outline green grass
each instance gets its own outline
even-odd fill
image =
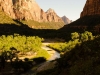
[[[28,21],[22,20],[24,21],[19,21],[27,25],[31,28],[40,29],[58,29],[64,26],[64,23],[62,22],[39,22],[31,20],[26,20]],[[17,23],[11,18],[6,14],[4,12],[0,11],[0,24],[14,24],[18,25],[18,23]]]
[[[37,55],[33,58],[39,57],[43,57],[46,58],[47,61],[50,57],[50,55],[46,50],[40,49],[42,50],[37,51]]]
[[[27,20],[29,21],[20,21],[23,23],[27,25],[32,28],[39,29],[58,29],[64,26],[64,23],[62,22],[39,22],[31,20]]]
[[[7,16],[4,12],[0,11],[0,24],[17,24],[12,20],[14,19],[11,19],[8,15]]]

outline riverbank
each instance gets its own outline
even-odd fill
[[[30,70],[27,72],[23,74],[20,75],[35,75],[39,72],[46,70],[51,69],[55,67],[57,63],[57,61],[52,61],[58,58],[60,58],[60,54],[54,50],[46,46],[52,43],[42,43],[42,47],[41,48],[45,50],[50,54],[50,58],[45,62],[38,65],[34,67]]]
[[[55,60],[55,59],[60,58],[60,54],[58,53],[54,50],[48,47],[47,47],[47,45],[51,44],[51,43],[54,43],[54,42],[49,42],[47,41],[47,42],[43,42],[41,48],[45,50],[50,54],[50,58],[48,58],[48,60],[46,62],[42,63],[41,64],[34,66],[30,70],[25,73],[22,74],[20,75],[36,75],[37,72],[45,71],[44,70],[51,69],[54,68],[57,62],[57,61],[52,61],[52,60]],[[6,69],[2,73],[0,73],[0,75],[3,74],[5,75],[5,74],[7,75],[8,74],[12,75],[12,73],[14,73],[14,70],[10,67],[11,69],[8,70],[7,68],[7,71],[6,71]],[[23,56],[23,57],[18,57],[23,60],[24,58],[29,58],[30,59],[34,57],[34,55],[30,55],[30,56]],[[6,73],[6,72],[8,72]],[[14,74],[13,75],[14,75]]]
[[[60,58],[60,53],[59,53],[56,51],[46,46],[52,43],[42,43],[42,49],[46,50],[50,55],[50,59],[49,57],[48,61],[56,60],[54,59]]]

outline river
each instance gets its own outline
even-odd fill
[[[47,51],[50,55],[51,57],[47,60],[49,61],[56,60],[54,59],[60,58],[60,53],[59,53],[56,51],[46,46],[49,44],[52,44],[50,43],[41,43],[43,44],[42,49],[47,50]]]
[[[50,57],[47,62],[46,62],[39,64],[34,70],[34,67],[30,70],[24,74],[21,75],[36,75],[38,73],[36,72],[44,71],[45,70],[54,68],[56,63],[57,63],[57,61],[49,62],[58,58],[60,58],[60,53],[59,53],[56,51],[46,46],[49,44],[52,44],[50,43],[42,43],[42,47],[41,48],[45,50],[47,50],[47,51],[50,55]]]

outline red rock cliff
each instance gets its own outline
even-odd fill
[[[81,16],[80,17],[88,16],[89,15],[98,15],[99,14],[100,16],[100,0],[87,0],[82,12],[81,11]]]
[[[42,10],[36,2],[35,0],[0,0],[0,10],[1,10],[11,17],[11,18],[21,20],[32,20],[40,22],[45,22],[49,21],[50,23],[50,21],[59,22],[63,22],[63,20],[58,16],[57,15],[55,12],[51,12],[47,13]]]

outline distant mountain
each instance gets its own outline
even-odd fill
[[[69,24],[69,26],[65,26],[60,30],[66,30],[73,31],[73,32],[76,31],[82,31],[80,32],[88,30],[89,31],[96,32],[100,32],[100,28],[99,30],[100,26],[100,0],[87,0],[82,12],[81,11],[80,18],[79,19]],[[67,33],[69,31],[65,32]]]
[[[68,24],[72,22],[72,20],[69,20],[66,16],[62,16],[64,17],[61,17],[65,24]]]
[[[46,12],[47,16],[47,20],[51,22],[53,21],[56,22],[63,22],[63,21],[56,13],[53,9],[49,8]]]
[[[61,32],[66,32],[63,34],[68,34],[68,32],[77,32],[90,31],[94,33],[100,32],[100,0],[87,0],[82,12],[81,11],[80,18],[75,21],[71,23],[67,26],[65,25],[63,28],[59,29],[63,31]]]
[[[40,22],[52,22],[50,21],[59,22],[63,22],[59,16],[53,11],[51,13],[50,9],[46,12],[43,11],[36,2],[35,0],[0,0],[0,9],[12,18],[14,19],[21,20],[32,20]]]

